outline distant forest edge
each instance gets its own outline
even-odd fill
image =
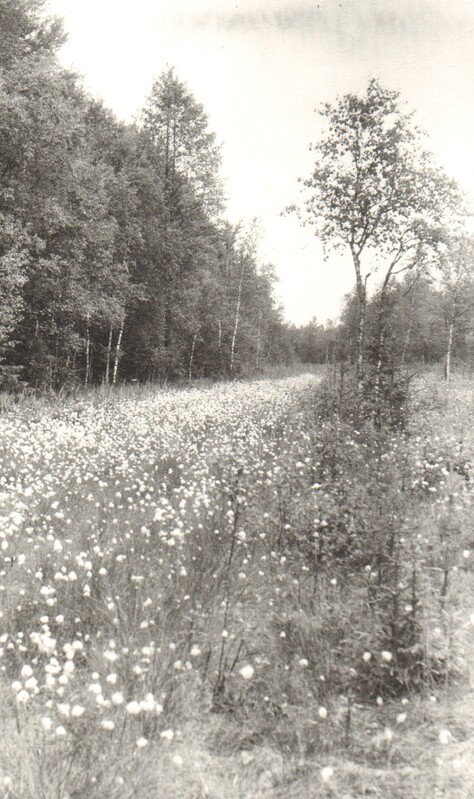
[[[365,98],[348,95],[336,107],[325,106],[331,129],[318,152],[319,163],[305,187],[315,192],[305,208],[324,243],[350,247],[356,269],[356,290],[346,300],[340,323],[323,325],[315,321],[301,328],[286,324],[274,297],[274,267],[259,263],[257,226],[231,225],[225,220],[219,149],[203,109],[170,68],[156,80],[137,124],[124,124],[85,91],[77,75],[58,64],[57,51],[65,39],[61,22],[45,15],[42,0],[0,0],[0,388],[9,390],[24,387],[61,389],[83,384],[251,375],[277,363],[347,361],[356,364],[361,378],[371,366],[378,371],[415,360],[429,362],[446,359],[448,370],[454,357],[474,360],[472,240],[465,232],[443,237],[434,201],[428,209],[420,205],[422,194],[414,176],[404,124],[393,93],[387,93],[372,80]],[[369,298],[360,258],[369,250],[389,253],[389,247],[405,247],[381,289]],[[424,194],[451,209],[455,189],[425,170]],[[416,192],[418,207],[410,207],[409,183]],[[328,168],[325,159],[340,169],[337,181]]]

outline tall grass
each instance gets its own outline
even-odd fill
[[[53,402],[22,401],[0,418],[3,569],[0,573],[2,690],[0,708],[7,732],[0,744],[0,780],[6,796],[24,799],[166,797],[361,796],[373,789],[376,795],[416,797],[420,779],[431,796],[446,782],[456,797],[460,776],[445,753],[461,741],[465,721],[456,721],[456,691],[461,691],[470,632],[471,484],[471,384],[461,381],[445,389],[433,379],[419,381],[411,397],[407,428],[382,430],[352,412],[353,388],[349,380],[334,387],[308,375],[184,390],[145,387],[106,389]],[[446,774],[433,776],[434,757],[446,758]]]

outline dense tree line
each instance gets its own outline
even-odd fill
[[[272,267],[259,264],[256,229],[230,225],[225,219],[219,148],[203,108],[170,68],[156,80],[137,124],[125,124],[85,92],[76,74],[61,67],[56,54],[64,39],[61,22],[44,14],[44,0],[0,0],[0,386],[67,387],[71,385],[250,374],[276,362],[353,363],[360,383],[380,392],[385,375],[401,364],[444,360],[448,378],[454,362],[473,360],[473,239],[464,226],[461,194],[426,151],[411,115],[403,110],[399,96],[372,79],[364,95],[349,94],[322,108],[326,131],[313,149],[316,155],[314,170],[305,183],[307,193],[302,212],[328,250],[347,249],[354,264],[355,290],[346,300],[339,323],[322,325],[316,319],[299,328],[285,325],[272,295],[275,277]],[[377,290],[368,291],[375,274]]]
[[[386,326],[382,372],[392,380],[396,371],[403,369],[409,374],[421,367],[442,363],[448,379],[454,368],[474,369],[474,241],[462,242],[463,259],[459,251],[460,242],[454,250],[447,250],[438,267],[427,274],[408,275],[392,286],[386,298]],[[319,324],[316,319],[304,326],[288,328],[295,357],[303,363],[355,366],[357,357],[358,297],[354,291],[345,298],[340,320],[335,323]],[[378,347],[380,292],[375,291],[367,300],[365,342],[364,353],[369,382],[378,362]]]
[[[203,108],[169,68],[155,82],[138,124],[126,125],[84,91],[77,76],[59,65],[56,53],[64,38],[60,21],[45,16],[42,0],[0,0],[0,366],[3,385],[23,384],[55,388],[77,384],[248,373],[289,354],[284,327],[273,299],[274,274],[259,263],[255,233],[226,223],[223,213],[223,191],[219,176],[220,154]]]

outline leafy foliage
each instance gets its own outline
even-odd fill
[[[239,259],[235,236],[222,217],[222,189],[219,174],[220,154],[203,109],[170,69],[155,81],[139,126],[119,124],[103,106],[85,95],[75,75],[59,67],[55,53],[62,39],[60,23],[47,17],[42,3],[31,0],[1,0],[0,7],[2,44],[0,96],[0,211],[3,220],[0,281],[5,304],[0,331],[0,346],[6,369],[34,387],[70,387],[79,383],[109,382],[234,374],[260,369],[279,354],[277,347],[268,352],[281,318],[273,300],[271,272],[261,273],[256,246],[247,258],[238,302],[235,287],[235,270],[229,265]]]

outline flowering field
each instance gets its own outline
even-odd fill
[[[452,747],[470,738],[461,722],[443,714],[443,698],[461,678],[472,634],[469,614],[471,523],[472,386],[463,384],[444,395],[435,382],[420,381],[412,402],[410,435],[395,431],[382,435],[323,411],[317,377],[305,375],[292,378],[182,390],[138,389],[107,394],[95,393],[48,406],[32,403],[7,408],[0,418],[0,535],[3,558],[0,588],[1,711],[4,734],[0,747],[0,789],[5,797],[55,799],[149,797],[212,797],[363,796],[397,796],[416,797],[420,779],[433,780],[433,758],[442,758],[452,797],[464,797]],[[414,738],[423,749],[421,762],[411,763]],[[404,777],[392,766],[403,764]]]

